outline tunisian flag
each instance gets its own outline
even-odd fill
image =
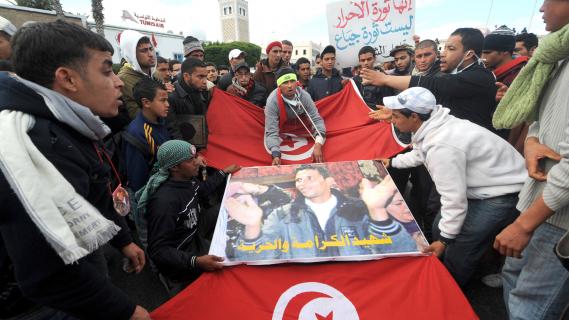
[[[403,150],[404,146],[397,141],[390,124],[372,120],[367,116],[370,110],[362,99],[351,80],[342,91],[318,101],[316,105],[327,129],[326,141],[323,147],[323,154],[325,162],[365,160],[389,157]],[[207,121],[209,132],[207,149],[204,153],[208,160],[208,164],[214,167],[223,168],[231,164],[237,164],[241,166],[262,166],[271,164],[271,157],[264,145],[264,110],[242,99],[233,96],[215,88],[207,115]],[[312,149],[314,142],[301,124],[292,126],[287,123],[280,134],[284,138],[281,144],[282,164],[311,163]]]
[[[249,266],[242,265],[226,268],[218,272],[206,273],[190,286],[151,314],[152,319],[250,319],[297,320],[418,319],[479,319],[450,275],[435,256],[384,259],[377,261],[298,265]]]

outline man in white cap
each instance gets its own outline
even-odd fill
[[[0,16],[0,60],[9,60],[11,56],[12,51],[10,42],[11,38],[15,33],[17,29],[10,21]]]
[[[239,49],[234,49],[229,52],[228,58],[229,62],[230,69],[229,67],[229,73],[228,73],[221,77],[218,83],[218,87],[223,90],[227,90],[228,87],[232,84],[232,80],[235,76],[236,66],[244,62],[245,62],[246,52],[242,51]]]
[[[441,197],[441,209],[435,220],[433,227],[433,236],[436,240],[425,250],[440,257],[444,255],[443,262],[460,286],[464,286],[472,276],[484,253],[488,248],[497,234],[517,217],[518,213],[515,209],[519,192],[527,175],[523,158],[509,143],[493,133],[467,120],[460,119],[449,114],[449,109],[436,104],[435,96],[426,88],[414,87],[401,92],[398,96],[385,97],[383,101],[386,107],[392,110],[392,122],[401,132],[412,132],[413,151],[398,156],[384,163],[396,168],[406,168],[424,165],[428,170]]]

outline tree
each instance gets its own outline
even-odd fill
[[[102,0],[92,0],[91,2],[92,6],[92,10],[93,18],[95,22],[96,30],[97,33],[104,37],[105,36],[104,31],[104,18]]]
[[[232,49],[239,49],[247,53],[246,61],[250,67],[254,67],[256,63],[260,60],[261,54],[261,47],[252,43],[236,41],[235,42],[225,43],[216,42],[204,43],[204,52],[207,62],[212,62],[217,65],[229,65],[228,57],[229,53]]]
[[[54,10],[54,8],[51,0],[15,0],[15,4],[19,6],[28,7],[37,9],[50,10]]]
[[[58,18],[63,19],[65,16],[64,12],[62,8],[62,6],[59,0],[52,0],[52,6],[55,11]]]

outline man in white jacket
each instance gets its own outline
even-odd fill
[[[479,261],[497,234],[517,217],[518,213],[515,209],[518,194],[527,175],[523,158],[512,146],[498,136],[486,129],[467,120],[460,119],[450,115],[448,109],[436,104],[436,99],[429,90],[419,87],[414,87],[404,91],[398,95],[384,98],[384,105],[393,111],[392,122],[401,132],[412,132],[412,151],[392,158],[389,165],[396,168],[405,168],[425,165],[430,174],[441,197],[441,209],[433,225],[434,242],[425,250],[444,257],[444,263],[457,282],[462,286],[466,284],[475,270]]]

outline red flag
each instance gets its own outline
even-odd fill
[[[391,124],[377,122],[369,118],[368,114],[370,110],[361,98],[353,85],[346,85],[342,91],[317,102],[316,105],[326,125],[327,136],[323,151],[325,161],[343,161],[387,158],[399,152],[404,148],[394,138]],[[264,111],[251,103],[216,89],[211,100],[207,116],[209,133],[208,140],[208,147],[205,154],[211,166],[222,168],[234,163],[243,166],[262,166],[271,164],[271,157],[264,145]],[[284,138],[281,147],[283,164],[306,163],[311,162],[312,147],[314,142],[302,126],[292,127],[287,124],[283,130]]]
[[[297,265],[249,266],[242,265],[226,268],[218,272],[206,273],[190,286],[152,313],[152,319],[274,319],[339,319],[344,320],[363,319],[478,319],[459,287],[436,257],[419,257],[392,258],[376,261]]]
[[[154,48],[155,46],[155,49],[158,45],[157,41],[155,37],[154,33],[151,33],[151,41]]]

